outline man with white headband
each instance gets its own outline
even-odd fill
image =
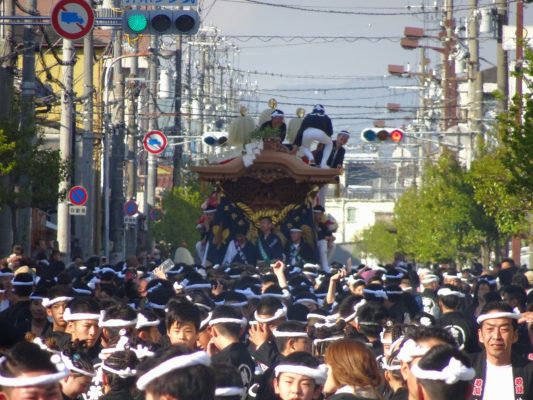
[[[243,385],[247,390],[251,386],[254,375],[255,365],[251,357],[245,344],[239,341],[247,326],[247,321],[235,307],[222,305],[217,307],[213,310],[211,319],[208,323],[211,331],[211,342],[208,346],[208,354],[210,354],[213,363],[231,365],[237,369],[241,376]]]
[[[503,302],[491,302],[486,304],[477,320],[479,327],[478,332],[479,340],[485,350],[477,354],[472,359],[472,363],[475,370],[471,399],[479,400],[530,399],[533,395],[533,364],[520,354],[512,352],[512,346],[518,339],[518,320],[522,316],[514,312],[510,306]]]
[[[472,317],[468,317],[461,311],[461,306],[464,302],[465,294],[461,292],[454,286],[446,286],[439,289],[437,293],[438,297],[438,302],[442,315],[437,321],[437,325],[449,331],[455,339],[460,349],[468,353],[473,353],[479,351],[476,334],[476,328]]]
[[[70,288],[65,285],[56,285],[48,290],[47,297],[42,300],[43,307],[45,307],[48,318],[52,320],[52,330],[47,333],[46,337],[54,338],[54,340],[58,339],[58,343],[64,341],[68,336],[65,332],[67,324],[63,317],[64,312],[68,305],[73,299]]]
[[[308,353],[304,352],[295,352],[282,361],[275,369],[275,378],[273,382],[275,392],[280,400],[314,400],[320,397],[324,383],[326,380],[326,370],[325,366],[321,366],[317,359]]]
[[[80,341],[85,340],[89,348],[94,347],[97,343],[101,332],[98,324],[100,317],[100,307],[98,303],[94,298],[88,297],[78,297],[73,300],[63,314],[63,318],[67,323],[66,332],[71,335],[71,341],[80,340]]]
[[[175,400],[185,398],[199,400],[213,400],[215,395],[215,383],[214,374],[210,366],[211,362],[210,357],[203,351],[190,353],[182,346],[176,346],[168,349],[158,356],[149,359],[138,367],[137,389],[145,392],[145,400]]]
[[[415,396],[420,400],[434,400],[467,399],[470,393],[470,385],[475,372],[470,366],[470,362],[466,356],[454,346],[448,345],[439,345],[432,348],[422,357],[418,363],[411,368],[411,373],[416,377],[417,385]]]
[[[457,345],[449,332],[441,328],[433,327],[424,327],[420,326],[407,337],[402,344],[397,357],[401,364],[400,369],[402,377],[406,381],[409,394],[409,400],[418,400],[417,391],[417,383],[416,378],[411,372],[412,367],[417,365],[421,358],[433,347],[444,344],[455,346]]]
[[[281,144],[285,140],[287,129],[287,127],[284,121],[284,112],[279,109],[274,109],[271,113],[271,120],[264,122],[260,127],[260,129],[268,129],[266,128],[274,129],[278,131],[278,135]]]
[[[39,400],[61,400],[62,396],[59,382],[69,375],[69,371],[58,354],[51,357],[50,353],[40,349],[36,344],[25,342],[19,342],[5,356],[0,358],[0,398],[3,400],[22,400],[26,399]]]

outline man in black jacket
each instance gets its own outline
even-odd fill
[[[525,400],[533,397],[533,365],[530,360],[512,351],[512,345],[518,340],[518,321],[520,314],[514,312],[510,306],[502,302],[491,302],[486,305],[477,319],[479,326],[478,334],[480,342],[485,350],[472,357],[472,363],[476,373],[473,383],[471,400],[501,400],[506,399]]]
[[[309,162],[316,162],[310,148],[314,141],[324,145],[323,156],[320,166],[322,168],[328,168],[327,162],[331,153],[333,145],[331,137],[333,133],[333,129],[331,120],[328,115],[325,114],[325,110],[323,106],[319,104],[316,104],[311,114],[306,115],[295,138],[294,145],[300,147],[300,155],[308,157]]]
[[[280,141],[282,144],[285,139],[286,135],[287,127],[284,121],[284,112],[278,109],[274,109],[271,114],[271,120],[263,123],[260,128],[261,129],[269,128],[278,130]]]

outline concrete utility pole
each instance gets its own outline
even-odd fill
[[[35,34],[33,25],[27,25],[24,27],[23,40],[24,49],[23,56],[20,110],[20,129],[24,132],[34,132],[35,128],[35,114],[34,107],[35,85]],[[26,254],[30,254],[31,222],[32,211],[31,206],[31,188],[28,176],[21,176],[17,186],[28,193],[28,197],[18,211],[17,225],[15,241],[23,246]],[[36,0],[28,0],[25,5],[28,11],[32,14],[36,11]],[[35,135],[30,140],[32,145],[35,141]]]
[[[95,229],[95,211],[98,198],[96,195],[96,186],[94,182],[93,141],[94,143],[93,124],[94,92],[93,73],[94,52],[93,45],[93,32],[91,31],[84,37],[83,46],[84,61],[83,70],[83,112],[82,125],[83,131],[81,135],[81,150],[77,153],[81,155],[77,164],[81,167],[79,184],[85,187],[88,193],[88,200],[86,204],[86,216],[80,216],[75,218],[75,235],[80,241],[80,246],[83,251],[83,256],[85,260],[96,252],[94,247],[95,239],[94,235]],[[93,7],[92,0],[87,0],[90,6]]]
[[[124,121],[125,114],[124,103],[125,97],[124,76],[121,61],[114,63],[113,70],[113,110],[111,118],[112,129],[111,130],[111,143],[110,180],[109,182],[111,191],[110,204],[110,238],[103,239],[113,241],[113,245],[110,256],[110,261],[113,263],[124,259],[124,218],[123,207],[125,202],[123,185],[124,179],[124,156],[125,152],[124,135],[125,126]],[[113,55],[114,59],[122,56],[122,31],[118,29],[113,31]]]
[[[152,35],[150,47],[151,47],[152,55],[150,60],[149,77],[149,87],[148,94],[149,98],[148,107],[149,118],[148,123],[148,131],[156,130],[158,126],[157,115],[157,80],[159,63],[157,53],[159,38],[157,35]],[[148,165],[145,191],[146,195],[145,210],[145,215],[149,215],[150,210],[155,206],[155,192],[157,181],[157,156],[150,153],[148,155]]]
[[[181,124],[182,86],[182,37],[181,35],[176,38],[175,66],[176,74],[174,93],[174,110],[175,114],[174,119],[174,135],[181,136],[182,134]],[[181,173],[182,165],[183,145],[179,144],[174,146],[173,163],[173,186],[176,187],[180,186],[182,182],[182,175]],[[179,142],[182,142],[182,139],[175,139]]]
[[[138,122],[137,117],[137,103],[139,87],[139,83],[136,79],[138,76],[138,58],[133,56],[130,60],[130,72],[129,76],[130,80],[128,84],[129,91],[128,96],[127,150],[127,154],[126,173],[127,177],[126,198],[128,200],[136,198],[137,188],[137,163],[136,159],[137,147],[137,136],[138,132],[137,127]],[[125,253],[126,257],[135,254],[137,238],[136,239],[137,226],[127,226],[125,229]],[[138,41],[133,41],[133,52],[138,53]]]
[[[2,93],[2,102],[0,102],[0,121],[7,121],[13,116],[13,87],[14,69],[16,65],[16,57],[10,57],[0,64],[0,93]],[[11,246],[13,239],[11,213],[11,209],[7,204],[3,204],[0,210],[0,236],[3,240],[0,240],[0,255],[4,256],[10,254]],[[13,29],[12,25],[5,24],[0,27],[0,41],[4,47],[4,54],[8,55],[13,53],[14,49]],[[4,0],[0,5],[1,15],[9,16],[14,15],[14,0]],[[0,180],[0,186],[7,186],[9,183],[9,177],[2,177]]]
[[[508,7],[507,0],[496,0],[497,14],[497,61],[496,59],[497,67],[497,86],[501,96],[498,102],[498,111],[503,112],[508,109],[508,60],[506,51],[503,48],[503,26],[508,25]]]
[[[75,61],[75,52],[73,42],[67,39],[63,39],[63,60],[64,64],[62,67],[64,90],[63,88],[61,99],[61,114],[60,137],[60,156],[62,161],[70,162],[72,153],[72,141],[74,122],[73,89],[73,68]],[[70,261],[70,220],[68,200],[66,197],[64,200],[58,202],[58,207],[57,214],[58,218],[57,229],[57,238],[60,252],[65,254],[65,259]],[[69,189],[71,184],[68,179],[59,183],[59,191],[65,191]]]
[[[469,147],[473,153],[475,143],[474,139],[475,135],[481,133],[481,119],[483,111],[482,96],[483,88],[483,84],[480,71],[479,56],[479,34],[477,13],[478,5],[478,0],[469,0],[470,13],[468,21],[468,26],[467,30],[468,34],[469,61],[468,66],[468,88],[469,110],[469,122],[470,128],[475,134],[471,134]]]
[[[444,103],[444,129],[457,125],[457,80],[456,80],[454,63],[450,58],[455,42],[454,37],[453,0],[446,0],[445,5],[445,10],[444,25],[446,29],[446,36],[444,46],[444,75],[443,79]]]

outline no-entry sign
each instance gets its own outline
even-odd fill
[[[50,18],[53,29],[55,30],[57,34],[66,39],[75,40],[83,37],[90,32],[94,25],[94,11],[85,0],[60,0],[53,8]]]

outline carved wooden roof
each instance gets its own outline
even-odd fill
[[[252,165],[246,168],[242,157],[238,157],[224,164],[220,164],[203,166],[195,166],[191,168],[193,172],[197,172],[202,180],[213,182],[236,181],[244,177],[261,182],[265,184],[269,184],[279,180],[285,180],[288,178],[296,183],[307,183],[320,184],[333,183],[339,174],[338,169],[323,169],[309,166],[296,156],[282,152],[265,148],[255,159]]]

